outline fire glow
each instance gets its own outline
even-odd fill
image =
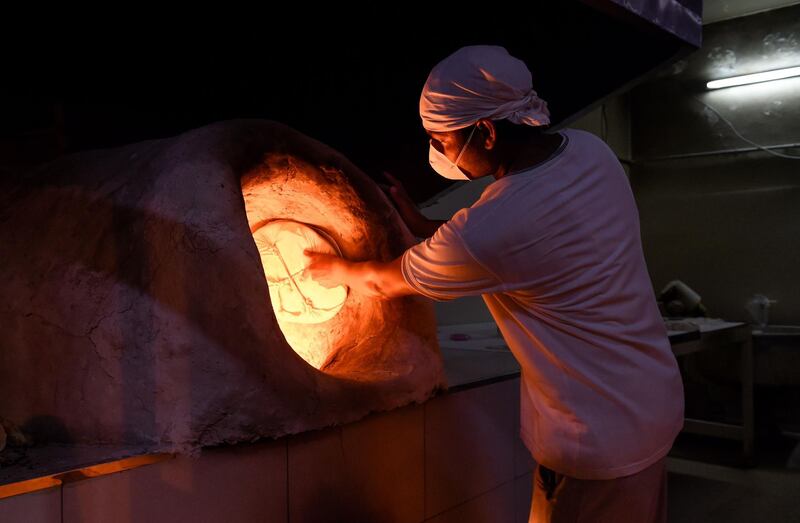
[[[288,220],[273,220],[252,233],[260,255],[269,290],[270,298],[278,324],[291,347],[307,362],[318,369],[324,362],[328,351],[320,351],[308,343],[307,335],[301,326],[327,322],[339,313],[347,297],[347,289],[343,285],[327,289],[304,273],[310,259],[304,253],[305,249],[316,252],[341,255],[334,241],[322,231],[311,226]]]

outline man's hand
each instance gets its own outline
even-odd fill
[[[438,220],[430,220],[421,213],[401,182],[389,172],[383,172],[384,176],[390,185],[382,184],[381,186],[394,202],[397,209],[401,217],[409,229],[415,236],[425,238],[430,237],[443,222]]]
[[[388,172],[384,171],[384,176],[389,183],[389,185],[382,185],[382,186],[399,208],[419,211],[400,180],[398,179]]]
[[[315,281],[324,287],[329,288],[335,287],[339,285],[346,285],[346,265],[348,262],[335,255],[313,252],[305,249],[304,254],[311,260],[304,271]]]
[[[310,277],[325,287],[334,287],[338,285],[344,285],[358,293],[383,299],[389,299],[418,293],[406,283],[402,275],[400,267],[401,261],[400,257],[390,262],[367,261],[363,262],[352,262],[334,255],[318,253],[306,250],[304,254],[311,260],[305,271]]]

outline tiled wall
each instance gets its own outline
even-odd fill
[[[49,489],[0,500],[0,522],[7,523],[61,523],[62,508],[61,503],[61,488],[54,487]]]
[[[532,460],[519,439],[519,378],[442,395],[428,402],[369,417],[356,423],[269,442],[206,450],[196,459],[181,457],[115,474],[77,481],[56,489],[0,500],[1,522],[69,523],[88,522],[304,522],[491,522],[526,521],[530,504]]]

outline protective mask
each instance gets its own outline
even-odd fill
[[[477,127],[474,126],[467,140],[460,150],[455,162],[450,161],[445,155],[436,149],[431,141],[429,152],[429,161],[431,166],[437,173],[445,178],[453,180],[471,180],[458,166],[460,160],[466,150]]]

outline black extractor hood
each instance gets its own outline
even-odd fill
[[[44,128],[57,134],[54,145],[33,160],[75,151],[107,147],[173,135],[216,121],[234,118],[261,118],[281,121],[338,149],[375,178],[388,169],[407,181],[415,198],[422,200],[447,186],[427,166],[427,143],[417,113],[419,92],[432,66],[462,45],[485,44],[502,45],[530,66],[536,91],[548,101],[554,124],[567,124],[611,95],[624,91],[658,68],[697,48],[701,44],[701,0],[549,0],[524,3],[461,4],[442,14],[417,5],[413,9],[397,6],[396,17],[387,6],[358,14],[348,24],[332,18],[324,22],[275,16],[249,27],[227,28],[223,34],[198,27],[197,34],[155,39],[142,32],[121,51],[95,37],[72,34],[68,44],[53,46],[7,65],[8,80],[1,88],[0,154],[24,150],[9,143],[24,141]],[[0,167],[11,162],[0,156]]]

